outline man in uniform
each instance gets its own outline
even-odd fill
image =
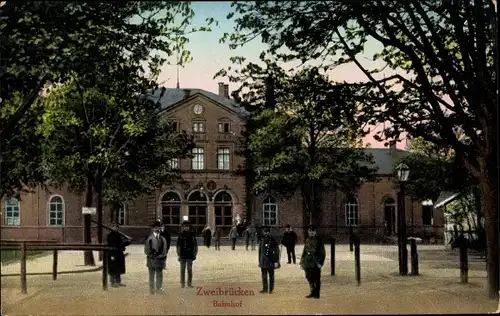
[[[282,238],[282,245],[286,246],[288,260],[287,264],[291,264],[293,258],[293,264],[296,264],[295,245],[296,245],[297,237],[296,232],[292,231],[291,227],[288,223],[286,226],[286,230]]]
[[[271,236],[269,227],[264,227],[264,235],[259,245],[259,257],[259,267],[261,268],[263,287],[262,291],[259,293],[267,293],[271,294],[273,292],[275,280],[274,273],[275,269],[279,268],[279,246],[276,240]],[[268,281],[268,276],[269,278],[269,284]]]
[[[304,249],[301,257],[300,264],[301,268],[304,269],[306,278],[309,283],[311,292],[305,298],[320,298],[321,274],[321,269],[324,263],[326,255],[325,246],[321,239],[317,235],[316,229],[313,225],[308,228],[308,237],[305,242]]]
[[[153,229],[153,233],[147,238],[145,245],[144,251],[147,257],[147,265],[149,273],[149,288],[150,294],[163,294],[163,270],[166,266],[167,246],[167,241],[160,234],[162,229],[161,224],[158,220],[152,225]]]
[[[185,273],[187,268],[188,279],[187,283],[188,287],[192,288],[192,264],[196,259],[198,248],[196,236],[190,229],[190,225],[189,221],[184,221],[182,224],[182,231],[178,238],[177,243],[177,251],[178,259],[180,263],[180,277],[181,287],[185,287]]]
[[[129,245],[131,241],[124,241],[122,235],[118,231],[119,227],[118,223],[113,223],[111,232],[107,236],[107,246],[119,248],[115,251],[108,251],[107,255],[108,257],[108,273],[110,277],[110,282],[112,287],[125,286],[125,285],[121,283],[121,274],[125,274],[125,254],[124,256],[125,247]]]

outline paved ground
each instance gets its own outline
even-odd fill
[[[51,276],[28,276],[28,295],[20,294],[19,277],[2,277],[2,315],[97,315],[216,314],[398,314],[413,313],[481,313],[494,312],[499,304],[486,299],[486,275],[484,262],[471,258],[469,274],[469,284],[459,284],[458,253],[444,251],[442,246],[420,246],[420,277],[398,277],[397,246],[363,246],[361,250],[361,263],[362,283],[358,287],[355,280],[353,255],[346,245],[338,245],[336,255],[336,276],[330,276],[329,250],[322,277],[322,299],[314,300],[303,298],[308,292],[308,285],[298,265],[286,265],[276,271],[276,288],[273,294],[261,294],[260,271],[257,266],[257,253],[240,248],[234,251],[225,245],[219,253],[212,249],[201,248],[194,266],[194,289],[179,287],[179,262],[170,256],[165,276],[166,295],[160,296],[148,295],[147,273],[142,246],[130,246],[127,250],[130,254],[127,258],[127,274],[123,277],[127,287],[101,291],[101,272],[60,275],[57,281],[52,281]],[[51,256],[28,262],[28,271],[41,270],[51,271]],[[83,255],[75,251],[59,255],[71,265],[81,264]],[[249,295],[213,295],[208,292],[222,290],[246,290]],[[297,246],[297,253],[301,254],[302,246]],[[18,271],[14,265],[10,269]]]

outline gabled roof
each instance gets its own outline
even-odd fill
[[[374,164],[371,166],[379,168],[378,169],[375,174],[386,175],[393,174],[397,163],[403,158],[409,155],[411,153],[407,151],[398,150],[393,148],[365,148],[361,149],[367,154],[371,154],[373,156]]]
[[[435,208],[440,208],[438,207],[444,206],[456,199],[459,195],[459,193],[452,192],[446,191],[442,191],[444,192],[441,192],[437,200],[434,205]]]
[[[177,105],[182,103],[182,101],[192,97],[196,95],[201,95],[217,103],[226,108],[235,112],[244,117],[248,117],[249,113],[235,101],[231,99],[223,97],[211,92],[205,90],[199,89],[189,89],[165,88],[165,92],[163,96],[160,101],[161,110],[167,110]],[[161,93],[161,88],[154,91],[154,94],[147,94],[147,97],[156,102],[159,98]]]

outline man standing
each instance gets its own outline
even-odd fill
[[[305,271],[306,278],[309,283],[311,292],[305,298],[320,298],[321,274],[321,269],[324,263],[326,255],[325,246],[321,239],[317,235],[316,229],[313,225],[308,228],[308,237],[305,242],[304,249],[300,261],[300,265]]]
[[[161,228],[161,223],[157,220],[153,225],[153,234],[147,238],[145,245],[144,251],[147,257],[147,265],[149,272],[149,288],[150,294],[163,294],[163,270],[166,266],[167,246],[167,242],[164,237],[160,236]]]
[[[196,259],[198,248],[196,236],[190,229],[190,224],[187,220],[182,223],[182,231],[178,238],[177,245],[177,251],[178,259],[180,263],[180,277],[181,287],[185,287],[185,276],[186,268],[187,266],[188,281],[187,283],[188,287],[192,288],[192,264]]]
[[[214,233],[215,245],[215,250],[219,250],[220,252],[220,246],[222,234],[222,231],[220,226],[217,226]]]
[[[232,250],[235,250],[236,243],[238,235],[236,224],[235,226],[234,224],[229,233],[229,238],[231,239],[232,243]]]
[[[273,291],[275,278],[274,277],[274,270],[279,268],[279,246],[275,239],[270,235],[270,228],[265,226],[264,231],[264,235],[259,245],[259,256],[258,254],[259,262],[259,267],[261,268],[263,287],[262,291],[259,293],[267,293],[267,291],[270,295]],[[268,275],[269,277],[269,284],[268,281]]]
[[[248,252],[248,248],[250,243],[250,236],[251,238],[250,231],[250,226],[247,226],[244,232],[245,244],[245,248]]]
[[[255,245],[257,237],[257,235],[256,230],[254,225],[251,225],[250,228],[249,232],[250,236],[250,241],[251,249],[252,251],[256,249],[256,245]]]
[[[291,227],[288,223],[286,226],[286,230],[283,236],[282,241],[282,245],[286,246],[288,260],[287,264],[291,263],[293,258],[293,264],[296,264],[295,245],[296,245],[297,237],[296,232],[292,231]]]
[[[208,225],[204,228],[203,232],[204,244],[207,248],[210,248],[211,243],[212,233],[210,227]]]
[[[113,223],[111,232],[107,236],[107,245],[111,247],[115,247],[119,249],[115,251],[107,251],[108,261],[108,273],[110,277],[110,282],[112,287],[125,286],[125,285],[121,283],[121,274],[125,274],[125,254],[124,256],[125,247],[129,245],[131,241],[124,241],[122,235],[118,232],[119,226],[117,223]]]

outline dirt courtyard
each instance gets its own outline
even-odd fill
[[[50,275],[28,276],[28,295],[21,294],[19,277],[1,277],[2,315],[116,315],[207,314],[364,314],[463,313],[486,313],[495,311],[499,303],[486,299],[486,275],[483,262],[470,261],[469,284],[460,284],[457,256],[439,246],[420,246],[420,277],[398,277],[397,246],[362,246],[361,251],[361,286],[357,285],[354,274],[354,256],[347,245],[338,245],[336,250],[336,276],[330,276],[330,249],[327,245],[327,259],[322,270],[322,285],[320,300],[304,298],[308,293],[308,285],[300,266],[286,264],[286,253],[281,256],[282,268],[276,271],[276,285],[274,294],[258,294],[261,287],[260,270],[257,265],[257,251],[245,251],[242,246],[233,251],[227,246],[223,246],[221,252],[201,247],[193,268],[193,288],[180,288],[179,264],[172,248],[164,275],[165,295],[152,295],[148,294],[148,276],[142,245],[133,245],[127,248],[127,272],[123,279],[127,286],[103,291],[101,285],[101,272],[60,275],[54,282]],[[83,261],[83,253],[73,252],[64,256],[65,260]],[[47,264],[47,260],[32,260],[27,265]],[[297,246],[296,253],[300,256],[303,246]]]

